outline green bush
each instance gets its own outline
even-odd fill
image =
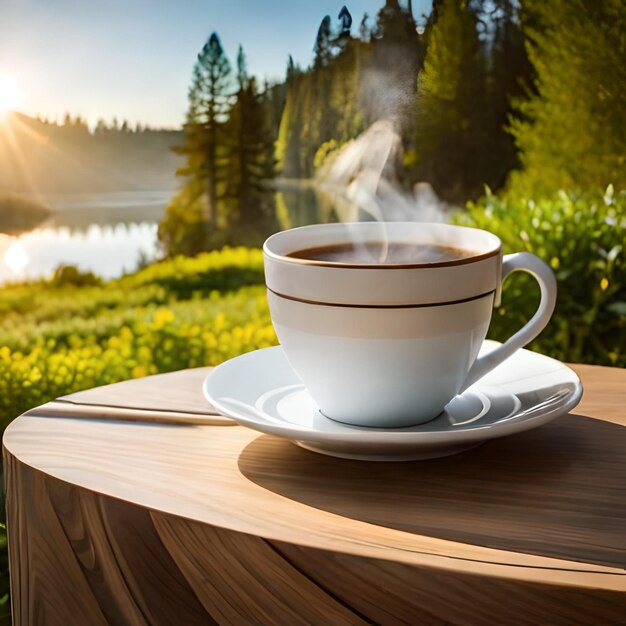
[[[0,430],[23,411],[64,394],[125,379],[190,367],[213,365],[244,352],[272,345],[277,342],[269,317],[263,284],[262,254],[260,250],[238,248],[203,254],[193,258],[179,257],[157,263],[134,274],[98,285],[86,284],[71,274],[70,280],[60,279],[5,287],[0,298]]]
[[[546,328],[530,347],[560,360],[626,367],[626,264],[623,247],[626,240],[626,193],[615,193],[610,186],[604,194],[569,195],[562,192],[554,197],[539,201],[525,200],[503,200],[489,194],[477,204],[469,204],[467,213],[460,213],[454,218],[457,224],[478,227],[493,232],[502,240],[505,253],[529,251],[544,259],[555,271],[559,288],[554,316]],[[488,335],[502,342],[530,318],[536,309],[540,293],[533,278],[517,272],[503,284],[503,306],[495,312]]]
[[[133,288],[147,284],[159,285],[178,298],[188,298],[193,296],[206,294],[213,290],[233,290],[247,285],[262,284],[264,280],[262,250],[241,247],[231,248],[226,247],[221,250],[201,254],[195,257],[178,256],[153,264],[135,274],[121,278],[117,284],[124,289]]]
[[[91,272],[81,272],[76,266],[70,265],[60,265],[56,270],[51,280],[51,284],[55,286],[73,285],[76,286],[92,286],[102,284],[102,279]]]
[[[4,428],[15,417],[29,408],[70,392],[156,373],[206,365],[215,365],[238,354],[276,344],[276,338],[270,320],[263,286],[256,286],[225,295],[216,293],[205,300],[194,300],[172,303],[167,306],[154,305],[103,315],[91,320],[59,320],[47,327],[47,333],[35,335],[29,340],[27,329],[23,329],[24,337],[12,348],[5,344],[0,349],[0,426]]]

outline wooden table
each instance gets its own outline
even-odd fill
[[[412,463],[368,463],[327,458],[215,417],[201,395],[201,383],[208,368],[162,375],[74,394],[23,415],[12,423],[3,438],[13,610],[15,625],[191,624],[492,624],[496,625],[625,624],[626,616],[626,371],[577,365],[585,389],[584,400],[574,413],[533,431],[490,442],[459,456]]]

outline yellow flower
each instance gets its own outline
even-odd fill
[[[600,282],[600,287],[602,291],[606,291],[609,285],[609,282],[607,278],[605,277],[603,277]]]
[[[153,327],[157,329],[161,328],[170,323],[175,319],[174,313],[169,309],[165,307],[160,307],[155,311],[153,319]]]
[[[132,378],[138,378],[143,377],[148,375],[148,371],[146,367],[140,365],[136,365],[132,370]]]

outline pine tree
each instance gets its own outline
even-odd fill
[[[418,77],[417,116],[414,144],[417,156],[417,178],[431,183],[438,194],[451,201],[462,201],[481,194],[486,174],[483,148],[485,128],[485,64],[484,49],[478,37],[476,16],[470,11],[465,2],[446,0],[439,8],[438,18],[430,30],[424,68]]]
[[[219,202],[224,181],[225,155],[223,148],[222,128],[227,118],[231,100],[231,68],[217,33],[213,33],[204,46],[194,67],[192,83],[188,94],[189,105],[185,130],[186,140],[181,152],[187,156],[187,166],[180,171],[182,175],[192,178],[204,197],[205,207],[205,218],[213,230],[218,229]]]
[[[302,85],[303,89],[302,100],[303,105],[302,120],[302,165],[305,172],[312,173],[314,156],[317,149],[321,144],[332,137],[336,127],[336,119],[330,103],[331,85],[333,70],[331,66],[337,42],[333,39],[331,19],[327,14],[323,19],[319,28],[315,44],[313,72],[307,75]]]
[[[536,74],[536,95],[519,105],[520,118],[512,121],[512,131],[521,153],[522,171],[511,174],[510,183],[512,192],[528,197],[553,193],[558,190],[582,190],[595,187],[605,188],[611,182],[618,189],[626,187],[626,36],[626,13],[623,0],[554,0],[549,3],[531,0],[524,4],[527,15],[525,31],[528,38],[528,53]]]
[[[341,27],[340,34],[349,36],[352,23],[352,17],[349,11],[345,5],[344,5],[340,11],[338,17],[340,21]]]
[[[522,13],[517,0],[493,0],[483,6],[478,17],[488,24],[487,32],[491,33],[489,44],[489,59],[486,92],[486,135],[483,151],[486,157],[488,172],[485,182],[494,191],[502,188],[510,171],[519,166],[518,154],[513,138],[508,130],[509,122],[516,115],[512,103],[525,97],[530,89],[532,77],[532,69],[525,49],[524,38],[521,28]]]
[[[274,161],[272,154],[273,137],[270,124],[269,107],[263,96],[258,93],[255,79],[248,76],[246,66],[245,56],[240,45],[237,63],[238,90],[235,103],[231,111],[227,129],[230,140],[230,149],[226,193],[227,199],[231,206],[229,213],[229,230],[237,235],[237,243],[258,244],[271,228],[273,213],[273,195],[268,188],[267,184],[274,174]]]
[[[188,92],[188,107],[183,145],[175,150],[185,156],[185,164],[176,173],[187,181],[167,207],[165,218],[159,227],[159,238],[170,254],[182,253],[193,254],[208,248],[217,247],[224,242],[228,206],[225,201],[226,170],[228,157],[224,127],[228,117],[232,99],[231,68],[217,34],[213,32],[199,54],[193,69],[191,85]]]
[[[242,45],[240,44],[238,49],[237,62],[237,81],[240,94],[247,87],[249,80],[247,69],[247,63]]]
[[[323,19],[318,30],[314,50],[314,67],[316,68],[326,67],[329,63],[332,56],[331,45],[331,19],[329,15],[326,15]]]

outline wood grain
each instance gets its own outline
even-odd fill
[[[364,623],[353,611],[339,602],[289,563],[262,538],[228,531],[168,515],[153,513],[152,517],[163,543],[174,557],[208,612],[220,623],[236,624],[252,621],[264,624],[274,622],[280,615],[280,622],[287,624],[315,624],[330,623],[337,626]]]
[[[624,623],[626,603],[623,594],[601,591],[542,585],[534,583],[513,583],[505,578],[478,578],[464,572],[462,566],[456,571],[443,571],[415,567],[386,560],[366,558],[334,552],[314,550],[291,544],[276,543],[275,548],[294,566],[321,585],[334,590],[334,595],[368,618],[371,622],[382,624],[413,624],[439,626],[454,624],[507,625],[594,626]]]
[[[462,458],[452,457],[404,464],[343,461],[339,473],[336,459],[311,453],[303,454],[289,442],[270,436],[257,437],[239,456],[239,468],[246,477],[263,487],[289,499],[348,518],[422,535],[470,544],[626,569],[626,466],[623,456],[626,446],[626,427],[570,414],[541,428],[498,440],[493,440],[463,454]]]
[[[203,367],[147,377],[99,387],[66,395],[58,399],[74,402],[72,403],[124,408],[147,409],[205,415],[218,413],[204,398],[201,392],[202,382],[212,368]]]
[[[15,624],[177,624],[246,623],[519,624],[623,624],[626,613],[626,454],[626,371],[584,366],[576,368],[585,385],[585,396],[576,413],[534,431],[491,442],[457,457],[406,464],[372,464],[323,457],[245,428],[132,422],[121,420],[64,418],[45,407],[15,420],[4,435],[4,450],[10,559]],[[139,380],[85,392],[76,402],[156,411],[171,384],[176,390],[165,409],[193,415],[207,411],[199,385],[207,370],[193,371]]]

